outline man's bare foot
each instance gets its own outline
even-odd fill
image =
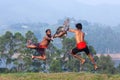
[[[32,54],[32,59],[34,59],[35,58]]]
[[[94,64],[94,69],[97,70],[98,68],[96,64]]]
[[[81,64],[84,64],[86,60],[84,59],[82,59],[81,62]]]

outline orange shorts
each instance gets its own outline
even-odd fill
[[[78,50],[79,49],[83,49],[86,48],[87,44],[86,46],[86,42],[79,42],[77,45]]]

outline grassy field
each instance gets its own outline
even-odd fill
[[[120,80],[120,74],[114,75],[100,74],[86,73],[15,73],[11,74],[0,74],[0,80]]]

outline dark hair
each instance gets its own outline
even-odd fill
[[[82,28],[82,24],[81,23],[77,23],[76,26],[76,28],[81,30]]]
[[[48,29],[47,28],[46,33],[49,31],[50,31],[52,30]]]

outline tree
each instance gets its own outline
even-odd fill
[[[119,64],[116,69],[117,69],[117,73],[120,73],[120,64]]]
[[[14,68],[15,67],[17,71],[18,72],[23,71],[24,70],[24,66],[23,63],[24,65],[23,57],[25,50],[25,46],[26,48],[25,43],[25,39],[23,35],[22,37],[22,34],[18,32],[17,31],[14,35],[14,41],[13,39],[14,43],[14,49],[13,47],[14,52],[14,56],[16,56],[15,60],[13,57]]]
[[[33,64],[33,63],[31,59],[31,55],[35,55],[36,53],[36,51],[31,49],[25,48],[23,54],[23,58],[25,69],[28,71],[30,71]],[[25,42],[28,42],[26,41],[28,40],[32,40],[33,42],[34,44],[34,42],[37,43],[38,41],[36,37],[32,31],[28,31],[25,35]],[[26,43],[25,43],[25,44],[26,44]]]
[[[29,31],[25,34],[26,40],[32,40],[34,42],[38,42],[38,40],[32,31]]]
[[[98,72],[103,73],[115,74],[116,72],[116,70],[114,66],[114,62],[113,62],[111,57],[108,55],[107,56],[101,55],[98,61],[97,62],[100,69]]]
[[[62,72],[62,66],[61,61],[56,59],[57,60],[53,60],[50,66],[50,72]]]
[[[63,38],[62,45],[63,45],[62,50],[63,55],[64,55],[62,59],[62,64],[63,62],[62,68],[63,66],[64,70],[73,71],[77,72],[80,71],[81,66],[80,65],[80,61],[73,58],[73,56],[71,56],[70,52],[72,51],[70,50],[74,48],[76,43],[75,44],[75,40],[72,36],[72,38]]]
[[[6,64],[6,68],[9,68],[8,64],[9,65],[10,65],[12,61],[12,59],[11,58],[14,52],[13,49],[14,45],[13,40],[13,34],[9,31],[8,31],[4,34],[6,35],[1,36],[4,38],[2,38],[3,46],[2,44],[3,49],[2,47],[3,51],[4,56],[3,54],[4,57],[3,57]]]

